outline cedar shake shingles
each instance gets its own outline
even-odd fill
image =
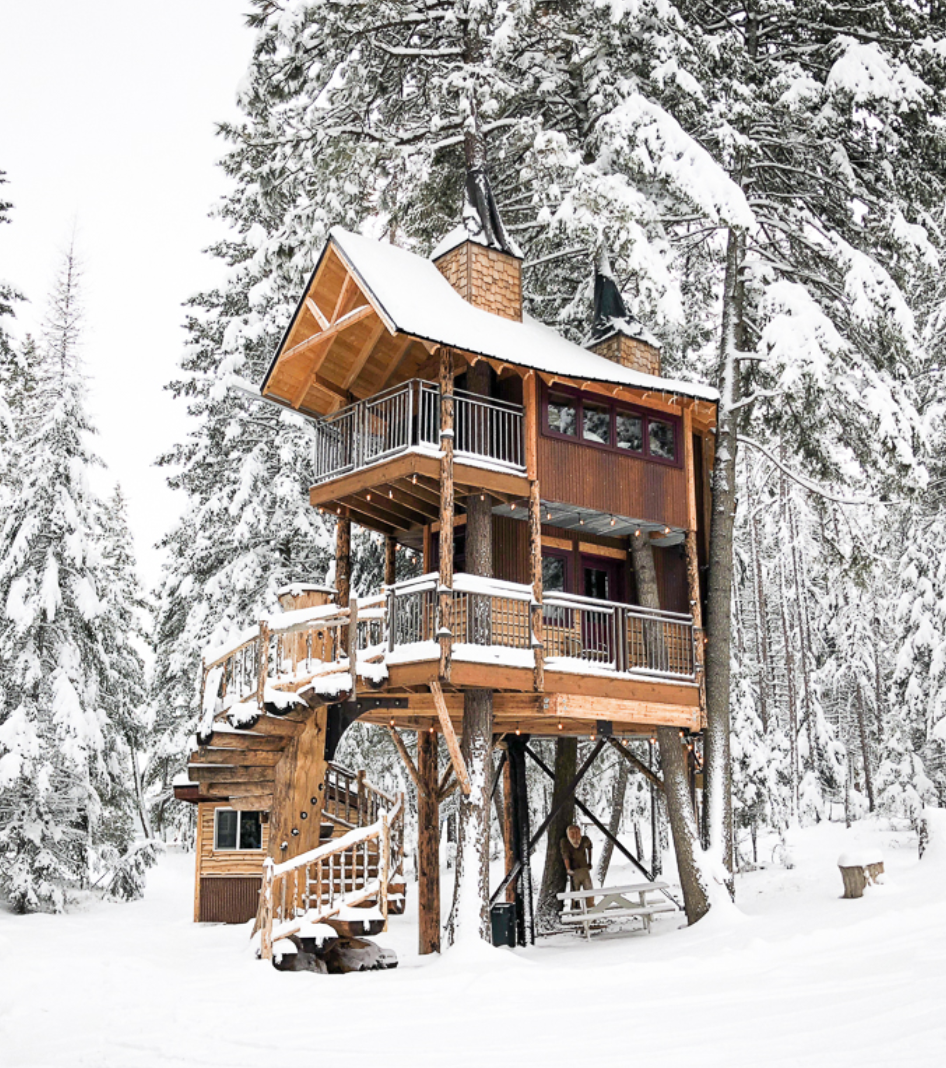
[[[436,266],[459,294],[473,305],[505,318],[522,321],[521,264],[519,260],[502,252],[466,240],[437,259]]]

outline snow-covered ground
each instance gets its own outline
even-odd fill
[[[129,905],[90,902],[65,916],[0,914],[0,1066],[138,1067],[293,1064],[356,1066],[552,1065],[743,1066],[941,1066],[946,1062],[946,862],[932,855],[918,863],[915,836],[864,821],[850,831],[832,824],[797,832],[791,845],[795,867],[762,870],[739,878],[740,913],[709,919],[691,929],[677,930],[678,917],[659,920],[652,935],[599,936],[590,945],[571,935],[544,940],[532,950],[486,948],[418,959],[414,914],[392,918],[390,932],[378,940],[399,952],[397,971],[341,976],[277,972],[247,954],[243,929],[191,924],[193,859],[170,853],[152,874],[145,900]],[[879,846],[883,849],[888,879],[859,900],[841,900],[838,854]],[[608,883],[630,880],[631,872],[615,867]]]

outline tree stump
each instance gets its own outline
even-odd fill
[[[880,875],[885,871],[883,861],[878,858],[865,861],[864,857],[857,860],[847,856],[842,856],[838,862],[844,886],[843,898],[861,898],[866,887],[877,883]]]

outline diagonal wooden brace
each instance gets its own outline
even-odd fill
[[[428,684],[434,699],[434,703],[448,749],[451,761],[462,791],[467,797],[471,792],[471,784],[468,773],[444,698],[440,684],[437,679],[431,679]]]

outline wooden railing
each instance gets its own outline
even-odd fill
[[[373,788],[389,806],[381,809],[377,819],[369,825],[354,828],[342,837],[316,849],[279,864],[268,858],[263,863],[263,880],[257,922],[260,939],[260,952],[263,959],[272,960],[274,941],[298,933],[304,924],[322,922],[348,909],[375,899],[381,916],[386,920],[388,913],[388,888],[403,855],[403,795],[393,798]]]

